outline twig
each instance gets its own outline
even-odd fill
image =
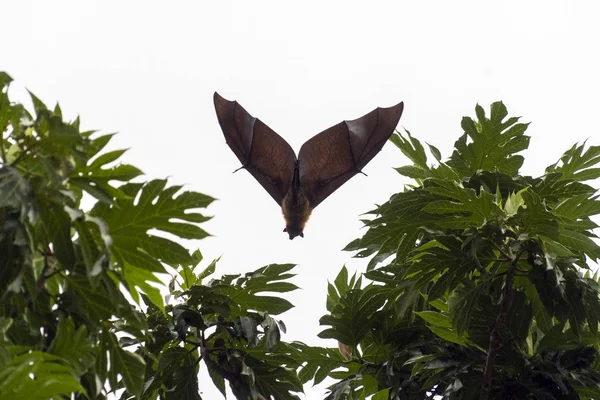
[[[63,271],[59,268],[56,268],[56,263],[49,263],[49,257],[52,257],[52,253],[47,246],[47,250],[43,253],[44,259],[44,266],[36,282],[36,289],[38,294],[42,293],[46,281],[57,273]]]
[[[26,147],[25,143],[24,142],[23,146],[19,146],[20,150],[20,152],[18,156],[9,164],[12,167],[16,167],[17,164],[24,158],[34,149],[38,146],[39,142],[40,141],[34,141],[30,146],[28,142]]]
[[[210,358],[210,351],[206,345],[206,341],[204,335],[204,331],[202,331],[201,336],[197,338],[200,339],[200,351],[201,357],[204,361],[207,367],[213,370],[219,374],[224,378],[232,382],[237,380],[238,378],[235,374],[226,370],[219,365]]]
[[[482,387],[480,393],[480,400],[487,400],[488,398],[495,368],[497,353],[502,340],[501,333],[504,328],[508,314],[509,309],[512,302],[514,292],[513,288],[513,284],[518,262],[521,252],[511,259],[510,266],[507,271],[505,284],[503,290],[503,297],[500,312],[490,335],[490,342],[487,354],[486,364],[484,370]]]
[[[28,149],[21,149],[21,151],[19,154],[9,165],[14,168],[28,153]]]
[[[512,258],[506,253],[504,251],[500,245],[499,245],[495,242],[491,240],[490,239],[491,244],[496,247],[496,248],[500,253],[501,255],[505,257],[502,261],[512,261]]]

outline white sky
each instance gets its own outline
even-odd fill
[[[247,272],[269,263],[298,262],[296,283],[304,289],[288,297],[297,307],[282,317],[289,330],[284,340],[299,340],[316,345],[335,345],[317,338],[319,317],[325,313],[326,285],[346,262],[351,270],[363,270],[366,264],[339,250],[363,233],[358,215],[385,201],[407,182],[392,169],[409,162],[390,142],[364,170],[369,176],[355,176],[315,210],[302,238],[289,241],[278,206],[246,171],[231,174],[240,164],[225,143],[212,106],[213,91],[238,102],[288,140],[295,150],[315,134],[344,119],[354,119],[379,106],[390,106],[404,100],[406,106],[400,124],[421,140],[436,145],[447,158],[460,132],[460,117],[473,114],[477,101],[487,109],[492,101],[503,100],[511,115],[522,115],[524,121],[533,121],[528,132],[532,137],[523,172],[537,176],[577,140],[599,145],[600,74],[600,3],[592,1],[306,1],[299,3],[276,1],[50,1],[3,0],[2,5],[0,68],[15,78],[11,92],[12,100],[27,101],[25,86],[51,106],[58,100],[68,119],[81,114],[84,129],[100,129],[104,132],[120,131],[111,148],[132,147],[124,159],[145,171],[149,178],[170,176],[172,181],[220,199],[207,212],[216,217],[204,227],[215,236],[191,245],[201,248],[207,260],[223,255],[217,273]],[[202,388],[205,400],[221,398],[210,383]],[[324,388],[307,389],[307,399],[320,399]]]

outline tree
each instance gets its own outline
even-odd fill
[[[289,391],[302,389],[294,369],[286,369],[284,360],[266,352],[278,342],[283,323],[272,317],[292,307],[286,300],[272,296],[260,296],[260,292],[287,292],[297,287],[283,280],[290,278],[293,265],[270,265],[243,276],[225,276],[204,284],[203,280],[214,272],[216,259],[196,275],[193,270],[203,260],[200,251],[190,252],[168,236],[185,239],[202,239],[209,234],[197,225],[210,219],[197,211],[208,206],[214,199],[204,194],[182,190],[181,186],[169,186],[166,180],[134,181],[143,173],[134,166],[116,163],[125,150],[102,152],[113,135],[79,130],[79,120],[64,123],[59,105],[51,110],[31,93],[35,114],[29,113],[23,105],[10,102],[7,92],[11,77],[0,72],[0,277],[0,399],[50,399],[75,394],[75,398],[100,399],[110,395],[122,398],[200,398],[197,377],[200,359],[207,365],[217,386],[224,392],[224,378],[228,379],[238,398],[256,398],[257,393],[282,399],[295,398]],[[177,299],[164,304],[156,274],[170,271],[180,278],[172,280],[170,288]],[[85,212],[80,204],[85,195],[94,199],[93,206]]]
[[[213,277],[218,260],[205,263],[199,250],[189,251],[176,239],[200,239],[209,235],[198,225],[210,218],[199,212],[213,201],[211,197],[168,184],[166,180],[142,181],[139,168],[117,163],[125,150],[102,152],[112,136],[80,131],[79,120],[64,123],[59,105],[50,110],[33,94],[34,115],[8,99],[9,76],[0,72],[0,307],[0,399],[84,398],[201,399],[198,370],[205,367],[216,386],[224,395],[227,382],[237,399],[296,399],[304,384],[334,378],[327,399],[419,399],[443,396],[449,399],[600,398],[599,322],[600,312],[598,277],[590,272],[588,263],[600,257],[591,216],[600,213],[596,190],[583,182],[600,177],[600,147],[573,146],[539,178],[518,175],[530,139],[524,134],[528,126],[509,116],[502,102],[492,104],[489,116],[477,105],[476,120],[465,117],[453,154],[444,162],[438,148],[427,145],[437,165],[429,166],[425,147],[408,132],[394,135],[392,141],[413,164],[396,169],[416,182],[369,213],[366,233],[345,248],[368,260],[364,273],[350,275],[344,266],[329,287],[321,337],[338,340],[339,348],[314,347],[280,340],[286,326],[278,317],[293,306],[277,294],[294,291],[292,264],[271,264],[246,274]],[[166,300],[160,295],[158,274],[171,273]],[[83,209],[82,198],[93,198],[91,208]]]
[[[464,133],[456,142],[453,154],[444,162],[438,148],[427,146],[438,165],[429,167],[424,146],[408,132],[391,139],[414,164],[396,169],[400,173],[415,180],[415,184],[370,212],[365,235],[349,244],[345,250],[357,251],[357,257],[371,257],[362,281],[354,275],[349,281],[345,268],[329,287],[328,314],[320,320],[327,328],[319,336],[338,340],[351,350],[351,358],[344,371],[331,374],[339,380],[332,388],[331,399],[360,398],[375,393],[374,399],[419,399],[440,396],[450,399],[547,399],[600,398],[600,369],[598,323],[600,315],[598,276],[590,273],[589,261],[598,261],[600,253],[593,231],[598,226],[589,218],[600,212],[597,190],[583,182],[600,177],[600,148],[575,145],[538,178],[518,175],[524,159],[519,153],[528,148],[527,124],[518,123],[518,118],[507,118],[507,108],[500,102],[492,104],[489,116],[477,105],[475,120],[465,116],[461,123]]]

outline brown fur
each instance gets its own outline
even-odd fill
[[[299,188],[296,192],[291,187],[282,202],[282,211],[286,224],[285,232],[289,232],[290,240],[297,236],[303,237],[303,230],[310,216],[312,209],[308,200]]]

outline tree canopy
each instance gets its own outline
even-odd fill
[[[589,182],[600,177],[600,146],[574,145],[540,177],[523,176],[520,171],[529,142],[526,125],[510,115],[502,102],[493,103],[487,113],[477,104],[474,117],[462,118],[463,133],[446,159],[434,145],[424,145],[407,131],[395,133],[391,140],[411,163],[396,170],[414,181],[367,214],[365,234],[344,248],[365,260],[364,270],[352,274],[344,267],[328,286],[326,314],[320,318],[321,337],[339,341],[339,348],[315,347],[281,337],[287,331],[281,315],[293,307],[284,294],[295,290],[293,264],[270,264],[244,274],[217,276],[217,260],[205,261],[200,250],[185,248],[181,239],[201,239],[210,235],[200,226],[209,219],[204,210],[215,199],[160,179],[145,181],[140,168],[120,162],[125,150],[104,151],[113,135],[80,130],[80,121],[65,122],[60,107],[49,108],[32,93],[33,112],[8,98],[9,75],[0,72],[0,307],[0,399],[88,398],[202,399],[199,368],[206,368],[214,384],[225,397],[227,384],[237,399],[297,399],[305,384],[333,380],[326,399],[524,399],[600,399],[600,337],[598,330],[600,307],[598,276],[590,266],[600,258],[593,216],[600,213],[597,191]],[[171,273],[167,298],[161,294],[158,274]],[[92,199],[90,208],[81,205],[84,198]]]

